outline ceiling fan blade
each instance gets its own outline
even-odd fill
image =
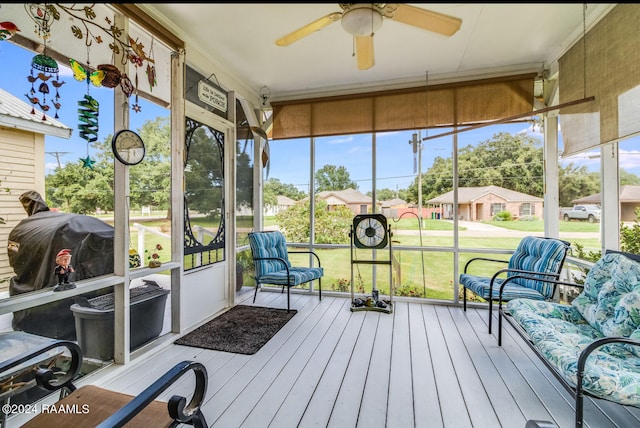
[[[308,24],[276,40],[276,45],[281,46],[287,46],[292,43],[295,42],[304,37],[327,26],[332,23],[340,20],[342,13],[338,12],[334,12]]]
[[[446,36],[450,36],[456,33],[461,26],[462,20],[458,18],[433,11],[420,8],[404,4],[396,4],[397,8],[389,18],[399,22],[429,31],[441,34]]]
[[[358,69],[365,70],[371,68],[374,64],[373,36],[369,35],[370,36],[355,36],[356,42],[356,55],[357,59]]]

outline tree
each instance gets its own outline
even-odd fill
[[[398,197],[397,195],[397,191],[386,188],[382,189],[377,189],[376,192],[376,196],[377,200],[386,201],[394,199]],[[372,196],[372,192],[370,191],[365,194],[368,196]]]
[[[640,177],[636,175],[621,168],[619,171],[619,177],[620,185],[640,185]]]
[[[459,187],[476,187],[494,185],[539,197],[543,197],[543,155],[542,142],[533,137],[522,134],[496,133],[490,140],[484,141],[475,146],[469,145],[461,149],[458,157]],[[579,167],[570,164],[559,168],[559,180],[560,206],[569,206],[571,200],[598,192],[599,186],[599,175],[595,172],[589,172],[585,166]],[[422,176],[423,199],[427,200],[452,190],[453,186],[453,166],[451,158],[436,157],[432,165]],[[410,202],[417,202],[417,179],[408,187],[405,199]],[[633,177],[625,176],[630,182]]]
[[[264,204],[273,206],[277,205],[277,196],[285,196],[290,198],[295,201],[299,200],[305,197],[306,193],[297,189],[295,185],[282,183],[278,178],[269,178],[264,184],[263,200]]]
[[[90,143],[93,152],[91,156],[95,161],[91,169],[84,167],[81,161],[67,163],[64,167],[58,168],[52,173],[46,176],[46,199],[49,206],[62,208],[64,211],[82,214],[94,213],[97,208],[107,211],[113,211],[114,205],[113,178],[114,174],[113,167],[114,159],[111,149],[112,136],[108,135],[105,139]],[[158,209],[169,209],[170,174],[170,126],[168,117],[159,117],[144,123],[139,132],[146,146],[145,158],[141,163],[130,167],[131,198],[130,205],[133,210],[145,205],[151,205]]]
[[[357,190],[358,188],[356,182],[351,180],[347,169],[343,166],[328,165],[325,165],[316,172],[316,192],[336,190],[343,190],[351,188]]]
[[[503,132],[495,134],[490,140],[483,141],[476,145],[469,145],[460,149],[458,159],[459,187],[477,187],[494,185],[539,197],[543,196],[543,163],[542,142],[535,138],[524,134],[512,134]],[[453,176],[452,159],[437,157],[432,166],[426,173],[422,174],[423,186],[423,198],[428,199],[449,191],[453,189]],[[412,203],[417,201],[417,179],[409,186],[408,191]]]
[[[328,210],[327,201],[317,198],[315,209],[315,243],[322,243],[345,244],[349,243],[349,237],[350,227],[353,217],[353,212],[348,208],[344,206],[338,206],[331,210]],[[293,206],[276,214],[276,221],[288,241],[293,242],[309,242],[310,238],[310,225],[309,218],[310,212],[309,199],[300,201]]]
[[[559,168],[559,205],[562,207],[572,206],[572,200],[590,195],[599,192],[600,186],[600,180],[599,173],[595,172],[589,172],[586,166],[577,167],[573,163],[569,163],[567,166]]]

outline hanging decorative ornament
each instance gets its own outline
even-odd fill
[[[150,58],[147,58],[147,64],[146,71],[147,79],[150,87],[150,91],[152,93],[153,87],[157,85],[156,77],[155,62],[154,58],[153,49],[154,39],[152,38],[150,50]]]
[[[50,93],[50,89],[47,82],[55,75],[55,79],[50,82],[55,87],[55,96],[53,101],[49,100],[56,111],[55,118],[59,118],[58,111],[61,106],[59,101],[60,97],[58,89],[65,83],[59,80],[59,70],[57,62],[52,58],[47,55],[47,41],[51,34],[51,25],[55,19],[60,19],[57,10],[52,5],[33,3],[27,3],[24,6],[29,16],[35,23],[35,33],[43,39],[44,52],[33,57],[31,65],[31,75],[26,77],[31,84],[31,89],[26,96],[33,106],[38,105],[42,111],[46,113],[52,107],[48,103],[47,98]],[[36,85],[39,79],[41,81],[37,87],[37,91],[40,95],[36,94]],[[46,114],[43,114],[42,121],[46,120]],[[35,108],[32,108],[31,114],[35,114]]]
[[[101,87],[105,78],[106,74],[103,70],[96,70],[92,72],[84,68],[80,63],[73,59],[70,59],[70,63],[73,74],[75,79],[79,81],[83,81],[87,80],[87,84],[91,83],[97,87]]]
[[[7,21],[3,21],[5,22],[0,22],[0,41],[8,40],[17,32],[21,31],[14,23]]]
[[[136,71],[135,82],[135,102],[132,106],[132,110],[138,113],[141,111],[141,107],[138,103],[139,100],[138,95],[138,75]]]
[[[134,90],[133,84],[129,78],[126,73],[124,73],[121,78],[120,85],[123,92],[128,99],[132,94]]]
[[[59,19],[59,14],[53,5],[37,3],[26,3],[24,6],[26,11],[29,16],[35,23],[35,33],[44,40],[46,47],[46,42],[50,35],[51,25],[55,19]]]
[[[100,87],[106,75],[104,71],[100,70],[90,71],[89,50],[90,42],[87,45],[87,65],[86,69],[74,59],[70,59],[71,68],[74,74],[74,78],[79,81],[86,81],[87,85],[87,91],[82,100],[78,101],[78,111],[80,124],[78,126],[80,138],[87,140],[87,157],[81,160],[85,168],[93,169],[94,160],[92,160],[89,154],[89,147],[91,143],[97,141],[98,137],[98,130],[99,102],[90,96],[90,88],[92,83],[95,86]]]
[[[93,169],[93,164],[96,162],[90,158],[89,151],[89,144],[98,140],[98,125],[99,105],[98,101],[93,98],[87,93],[82,100],[78,101],[78,105],[79,121],[81,122],[78,127],[80,138],[87,140],[87,157],[82,159],[83,167]]]
[[[40,54],[33,57],[31,65],[31,73],[27,78],[31,85],[31,90],[25,95],[34,107],[38,105],[41,110],[46,113],[52,107],[48,104],[47,97],[50,92],[49,86],[47,82],[55,75],[55,80],[52,80],[51,83],[55,89],[55,95],[51,105],[56,109],[55,118],[59,118],[58,111],[61,106],[59,99],[60,97],[58,89],[66,82],[59,80],[59,68],[57,62],[52,58],[44,54]],[[36,85],[39,80],[41,81],[36,92]],[[31,114],[36,114],[35,108],[32,108]],[[46,120],[46,116],[44,113],[41,120]],[[37,95],[38,91],[41,95]]]
[[[138,68],[142,66],[145,60],[150,62],[154,62],[153,59],[148,57],[144,51],[144,45],[129,37],[130,44],[131,50],[128,55],[129,60],[134,66],[136,71],[135,80],[135,102],[132,106],[132,110],[137,113],[141,112],[142,107],[138,103],[139,100],[138,95]],[[155,76],[155,71],[153,73]]]
[[[84,168],[93,169],[93,165],[95,164],[95,160],[92,159],[88,153],[86,158],[81,158],[79,159],[83,162],[83,166]]]
[[[79,121],[81,122],[78,127],[80,137],[90,143],[97,141],[98,130],[99,102],[93,98],[87,93],[82,100],[78,101],[78,107]]]
[[[104,77],[102,81],[102,86],[109,88],[115,88],[121,83],[122,75],[118,68],[111,64],[100,64],[96,68],[104,73]]]

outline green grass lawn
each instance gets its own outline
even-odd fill
[[[393,233],[393,272],[396,295],[423,297],[448,300],[453,300],[453,281],[454,254],[449,251],[421,251],[401,249],[402,246],[422,246],[432,248],[453,247],[453,233],[442,236],[425,235],[421,236]],[[351,258],[350,249],[316,249],[326,273],[323,279],[323,289],[350,292],[351,288]],[[374,275],[377,280],[377,286],[381,293],[389,294],[389,265],[354,264],[354,289],[356,294],[362,295],[371,294]],[[520,241],[521,237],[503,237],[496,239],[490,236],[476,237],[467,237],[462,234],[459,238],[459,248],[475,249],[514,249]],[[539,232],[544,230],[544,223],[540,221],[503,221],[485,223],[507,229],[525,232]],[[560,232],[599,232],[599,224],[590,224],[586,222],[560,222]],[[389,222],[393,232],[404,230],[419,230],[418,219],[411,217]],[[423,219],[423,230],[453,231],[453,224],[448,221]],[[165,249],[161,254],[161,260],[169,260],[169,241],[164,241],[153,235],[146,235],[146,246],[150,251],[158,241]],[[459,267],[461,272],[469,258],[480,256],[507,260],[509,255],[463,252],[460,256]],[[501,265],[491,264],[474,264],[474,274],[491,276]],[[586,249],[600,249],[599,239],[596,234],[593,238],[571,239],[572,244],[579,243]],[[216,219],[198,218],[194,223],[207,228],[218,227]],[[293,265],[308,266],[308,255],[291,255]],[[237,220],[241,228],[251,228],[252,218],[242,218]],[[356,258],[365,259],[373,257],[370,250],[359,250],[356,254]],[[244,285],[253,285],[250,269],[244,273]],[[155,220],[142,223],[146,226],[162,226],[166,221]],[[377,251],[377,258],[388,259],[388,249]],[[265,217],[265,226],[275,225],[275,217]],[[131,241],[136,243],[137,235],[132,231]],[[239,232],[241,236],[247,232]],[[148,261],[143,259],[143,265]]]
[[[482,223],[513,230],[533,232],[540,232],[544,231],[544,221],[540,220],[534,221],[483,221]],[[576,221],[565,222],[560,220],[559,227],[560,232],[599,232],[600,228],[600,223],[592,223]]]

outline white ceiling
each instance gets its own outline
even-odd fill
[[[219,69],[239,80],[256,95],[264,85],[271,89],[271,101],[421,85],[427,81],[432,84],[546,70],[555,73],[558,59],[583,33],[583,4],[464,4],[426,3],[413,5],[463,19],[460,30],[449,38],[386,18],[374,37],[374,66],[367,70],[358,70],[353,52],[353,38],[336,22],[286,47],[276,46],[275,40],[325,15],[343,10],[336,4],[221,4],[149,3],[139,5],[148,13],[170,28],[187,43],[187,50],[196,49]],[[587,30],[616,4],[588,4],[585,21]],[[219,81],[225,87],[224,78]]]

